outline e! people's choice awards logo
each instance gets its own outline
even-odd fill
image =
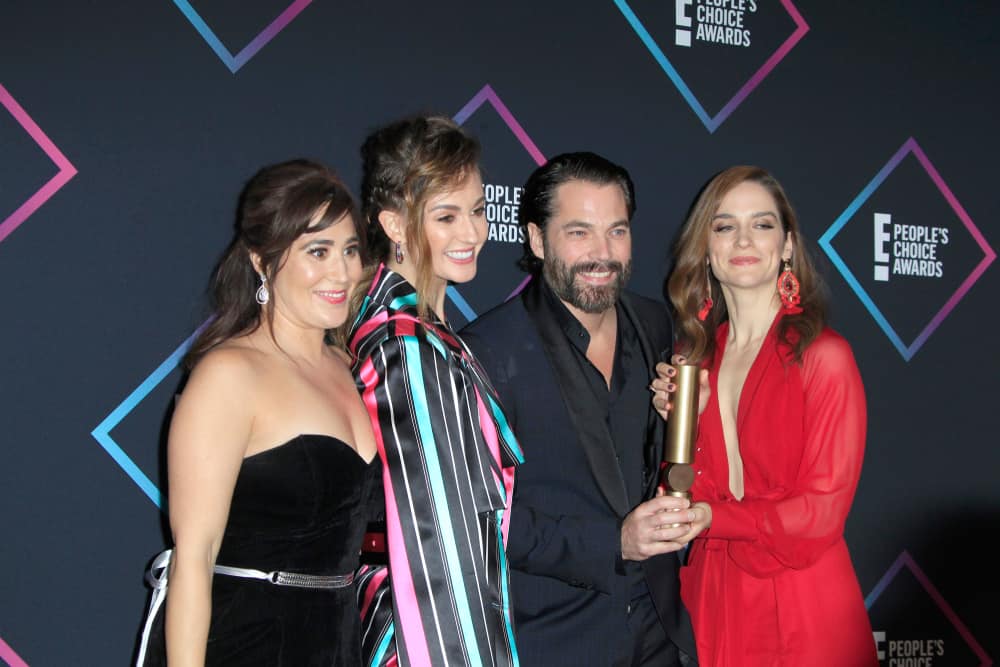
[[[911,138],[904,144],[818,241],[901,355],[908,361],[926,341],[979,278],[996,256],[970,217],[915,140]]]
[[[523,229],[520,225],[518,212],[521,193],[524,187],[507,184],[484,183],[484,194],[486,201],[486,215],[489,225],[488,241],[503,243],[523,244],[525,238]]]
[[[713,133],[767,76],[810,28],[790,0],[614,0],[617,6],[651,54],[708,130]]]
[[[524,286],[527,276],[516,265],[523,253],[524,234],[518,216],[522,187],[530,173],[545,162],[545,157],[491,86],[485,85],[453,118],[468,129],[483,144],[482,174],[486,204],[485,212],[488,223],[488,240],[479,257],[476,278],[468,284],[449,286],[449,319],[456,328],[503,301]]]
[[[675,0],[676,21],[675,46],[692,47],[692,34],[698,42],[713,43],[741,47],[751,47],[751,31],[747,26],[746,15],[756,13],[758,9],[756,0],[703,0],[696,5],[694,0]]]
[[[865,600],[872,626],[878,661],[886,667],[970,667],[991,665],[992,661],[983,648],[909,553],[904,551],[883,576]]]

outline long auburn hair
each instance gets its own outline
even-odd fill
[[[210,350],[228,339],[256,331],[265,320],[273,337],[274,299],[260,307],[255,298],[260,279],[251,261],[251,251],[259,257],[260,268],[269,286],[283,266],[288,250],[300,235],[323,230],[347,217],[346,223],[357,228],[354,201],[348,189],[332,170],[318,163],[303,158],[263,167],[248,181],[240,195],[234,237],[217,265],[211,284],[213,317],[193,343],[185,359],[185,366],[190,369]],[[342,347],[345,332],[337,331],[331,338]],[[364,257],[363,234],[358,233],[363,258]],[[324,211],[318,220],[314,220],[322,207]]]
[[[776,203],[783,230],[792,236],[792,250],[791,267],[800,284],[801,313],[784,315],[778,326],[778,338],[790,346],[796,361],[801,361],[802,353],[821,332],[827,321],[827,310],[824,286],[804,242],[795,212],[780,183],[766,170],[757,166],[738,165],[728,168],[714,176],[702,190],[688,215],[675,247],[675,264],[667,283],[667,295],[675,311],[679,348],[692,364],[711,358],[715,350],[715,338],[717,327],[728,319],[727,308],[718,282],[708,266],[708,243],[712,222],[722,200],[734,187],[745,182],[757,183],[768,191]],[[707,296],[713,299],[714,305],[704,322],[696,317]]]
[[[384,209],[406,217],[406,251],[415,259],[418,273],[414,287],[418,298],[418,315],[426,320],[431,312],[427,298],[433,272],[424,224],[423,207],[433,195],[458,187],[471,175],[479,171],[480,143],[449,118],[443,116],[425,115],[401,119],[374,131],[365,140],[361,148],[363,171],[360,198],[371,262],[352,297],[352,313],[357,313],[379,263],[388,261],[392,245],[379,220],[379,215]]]

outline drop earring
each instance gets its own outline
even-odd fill
[[[712,289],[710,277],[710,268],[708,262],[706,262],[706,295],[702,302],[702,306],[697,315],[698,320],[703,322],[707,319],[710,312],[714,305],[714,302],[711,295],[712,293]]]
[[[263,274],[259,274],[259,276],[261,283],[255,294],[255,299],[258,304],[262,306],[266,305],[269,301],[270,296],[267,287],[267,280]]]
[[[791,269],[790,259],[784,259],[784,269],[777,281],[777,288],[781,299],[783,311],[787,314],[797,314],[802,312],[802,308],[798,305],[800,302],[800,286],[799,282]]]
[[[395,244],[395,260],[397,264],[402,264],[404,260],[404,255],[401,243],[397,241]]]

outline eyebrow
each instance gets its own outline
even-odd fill
[[[336,245],[334,241],[326,239],[315,239],[307,242],[300,246],[302,249],[318,245],[321,246],[327,246],[332,247]],[[344,245],[359,241],[358,235],[354,235],[345,240]]]
[[[588,228],[592,228],[596,226],[596,224],[592,222],[581,220],[570,220],[563,224],[561,228],[581,227]],[[620,219],[609,224],[608,227],[619,227],[623,226],[630,227],[631,223],[628,219]]]
[[[755,212],[749,216],[753,219],[769,216],[778,217],[777,213],[772,211],[758,211],[760,212]],[[721,219],[734,219],[736,216],[726,213],[718,213],[713,216],[712,220]]]
[[[452,210],[456,211],[461,210],[461,207],[454,204],[442,203],[434,206],[427,210],[432,211],[441,209]],[[475,201],[474,207],[478,206],[485,203],[485,196],[481,196]]]

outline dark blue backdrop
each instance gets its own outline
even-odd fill
[[[634,289],[658,297],[668,265],[669,244],[697,190],[714,172],[733,163],[759,163],[776,173],[793,199],[831,285],[835,326],[852,343],[867,386],[870,416],[867,458],[847,534],[885,665],[984,665],[998,655],[995,555],[978,544],[999,525],[995,401],[998,272],[992,265],[998,234],[996,103],[1000,9],[994,2],[771,0],[608,0],[492,3],[307,0],[108,0],[104,2],[0,2],[0,280],[4,296],[0,335],[0,663],[11,665],[124,665],[130,661],[146,601],[142,569],[166,541],[157,488],[163,487],[162,428],[179,377],[175,354],[206,316],[203,295],[211,268],[229,236],[237,191],[265,163],[306,155],[334,165],[352,185],[359,181],[358,145],[369,129],[397,116],[424,109],[455,116],[481,138],[496,217],[480,278],[452,294],[453,318],[467,319],[508,295],[522,277],[511,264],[520,251],[505,220],[518,187],[539,159],[567,150],[593,149],[629,167],[638,186]],[[905,253],[933,255],[935,276],[915,275]],[[912,235],[947,228],[948,239],[908,246]]]

